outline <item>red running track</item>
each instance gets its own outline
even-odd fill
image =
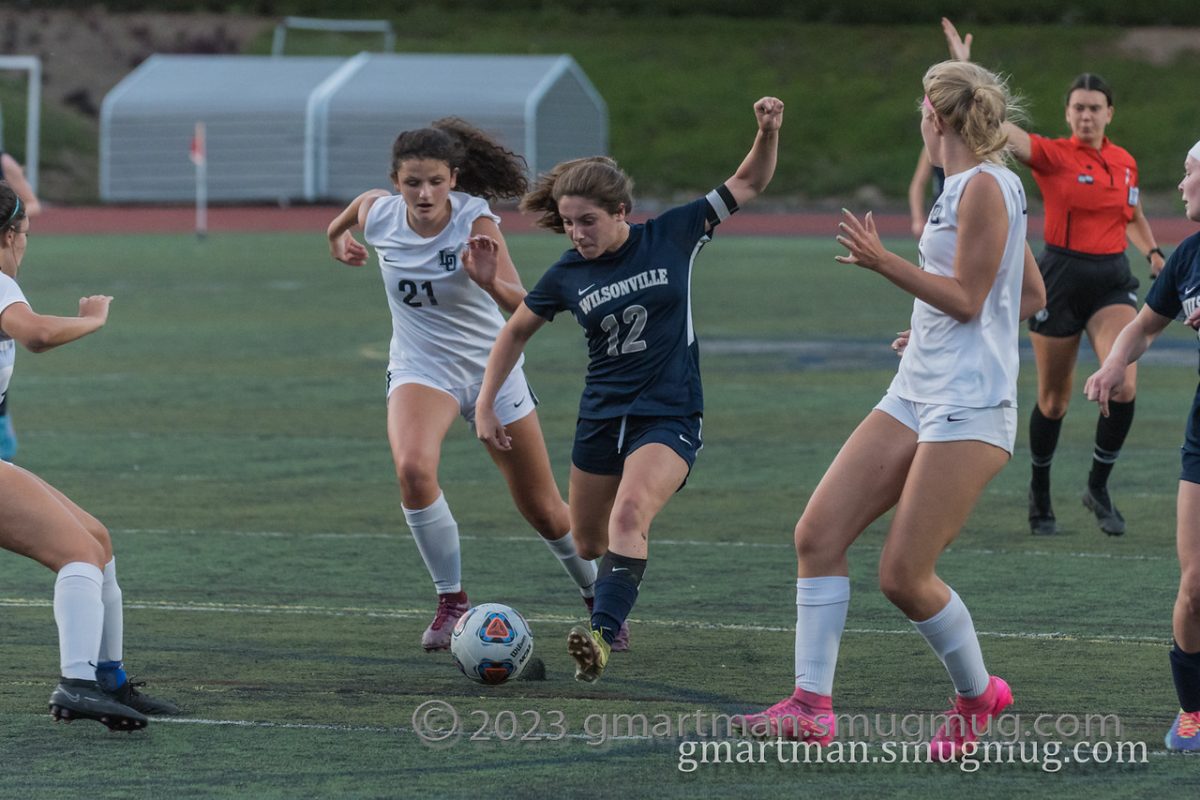
[[[194,231],[195,209],[189,206],[107,206],[85,207],[49,206],[32,222],[36,234],[77,234],[186,233]],[[208,209],[208,229],[213,235],[225,232],[305,231],[321,235],[342,206],[302,206],[283,208],[272,206],[215,206]],[[743,213],[731,218],[721,226],[722,234],[770,236],[835,236],[840,213]],[[1151,219],[1152,227],[1161,243],[1175,244],[1200,229],[1181,215]],[[902,214],[881,214],[876,217],[877,228],[884,236],[909,236],[909,217]],[[502,210],[502,230],[519,233],[535,231],[532,218],[510,210]],[[1042,230],[1042,217],[1030,215],[1030,231],[1036,234]]]

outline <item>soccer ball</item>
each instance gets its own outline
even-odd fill
[[[520,675],[533,654],[534,638],[529,625],[520,613],[511,607],[497,603],[486,603],[471,608],[459,619],[452,632],[450,650],[455,663],[466,676],[479,683],[497,685]]]

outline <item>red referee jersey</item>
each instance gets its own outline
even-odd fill
[[[1045,218],[1044,240],[1049,245],[1094,255],[1123,253],[1126,249],[1126,227],[1133,217],[1138,201],[1138,175],[1136,162],[1128,152],[1105,137],[1099,151],[1074,137],[1051,139],[1031,133],[1031,155],[1029,164],[1043,197]]]

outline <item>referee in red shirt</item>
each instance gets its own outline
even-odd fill
[[[1030,167],[1043,196],[1045,211],[1045,248],[1038,260],[1047,291],[1047,307],[1030,320],[1031,339],[1037,363],[1038,397],[1030,422],[1032,473],[1029,496],[1029,523],[1033,535],[1058,533],[1050,494],[1050,470],[1064,415],[1068,408],[1081,335],[1085,330],[1101,363],[1108,355],[1118,334],[1136,316],[1138,280],[1132,274],[1126,254],[1126,238],[1147,257],[1153,278],[1165,264],[1139,199],[1137,164],[1131,155],[1104,136],[1114,112],[1111,88],[1097,75],[1086,73],[1077,77],[1068,90],[1065,116],[1072,134],[1069,138],[1049,139],[1007,124],[1010,147],[1017,159]],[[1130,365],[1122,388],[1114,394],[1109,416],[1098,418],[1092,467],[1082,499],[1105,533],[1116,536],[1125,533],[1125,521],[1108,494],[1107,481],[1133,420],[1137,365]]]

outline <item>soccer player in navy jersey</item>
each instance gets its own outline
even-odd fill
[[[1168,750],[1200,752],[1200,522],[1200,423],[1200,390],[1198,386],[1188,418],[1177,498],[1177,549],[1180,561],[1181,577],[1173,614],[1174,645],[1168,656],[1181,709],[1164,740]],[[1169,257],[1138,315],[1121,331],[1100,369],[1086,380],[1085,391],[1088,399],[1098,402],[1105,418],[1112,413],[1112,406],[1131,370],[1125,369],[1136,361],[1173,319],[1180,319],[1191,328],[1200,330],[1200,232],[1187,238]],[[1195,143],[1185,160],[1185,175],[1178,187],[1185,203],[1187,218],[1200,223],[1200,142]]]
[[[611,158],[595,157],[563,162],[539,179],[534,189],[522,199],[521,210],[540,213],[539,226],[567,234],[572,246],[541,278],[501,331],[490,355],[476,409],[476,435],[487,444],[506,451],[514,443],[494,408],[497,392],[519,359],[529,338],[560,311],[570,311],[587,333],[589,361],[573,449],[569,494],[570,515],[579,553],[586,558],[601,558],[590,625],[575,627],[568,636],[568,651],[576,663],[576,679],[592,683],[602,675],[616,634],[634,606],[647,562],[649,529],[656,515],[686,480],[700,447],[703,404],[696,335],[692,324],[690,280],[694,259],[720,222],[763,191],[774,174],[784,104],[774,97],[763,97],[753,105],[759,128],[751,149],[733,175],[706,196],[667,211],[643,224],[630,223],[632,182]]]

